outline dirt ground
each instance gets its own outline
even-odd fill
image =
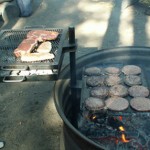
[[[5,145],[4,150],[59,150],[59,137],[61,129],[62,122],[57,113],[54,105],[52,93],[53,83],[55,82],[37,82],[29,83],[25,83],[11,84],[0,84],[0,136],[0,140],[5,141]]]

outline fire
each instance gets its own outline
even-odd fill
[[[122,134],[121,137],[123,142],[126,143],[130,142],[130,141],[126,139],[125,134]]]
[[[96,115],[92,116],[93,121],[95,118],[96,120]]]
[[[125,131],[125,130],[123,126],[120,126],[119,129],[121,131]]]
[[[123,119],[123,118],[124,117],[120,116],[118,117],[121,122]]]
[[[124,133],[122,133],[121,138],[122,142],[126,143],[130,142],[130,141],[126,139],[126,137]],[[123,126],[120,126],[119,129],[120,131],[124,132],[125,130]]]

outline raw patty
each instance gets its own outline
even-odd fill
[[[131,99],[130,104],[130,106],[134,109],[138,111],[150,111],[150,99],[141,97],[139,97]]]
[[[85,74],[86,75],[91,76],[94,75],[92,76],[96,75],[95,76],[103,74],[102,73],[102,69],[97,67],[88,67],[90,68],[86,68],[84,72]]]
[[[48,41],[46,42],[41,43],[37,49],[37,52],[40,53],[49,53],[51,51],[52,47],[52,46],[51,42]]]
[[[106,79],[106,85],[111,86],[116,85],[122,83],[122,79],[120,77],[116,75],[117,76],[108,76]]]
[[[89,76],[91,77],[87,77],[86,84],[89,86],[93,87],[97,86],[104,85],[105,79],[105,77],[103,76]]]
[[[96,87],[92,88],[92,90],[90,92],[90,96],[99,98],[103,98],[102,99],[108,96],[108,88],[105,86],[99,86],[101,87]]]
[[[109,92],[110,96],[117,96],[122,97],[127,96],[128,92],[128,90],[125,86],[121,85],[117,84],[119,85],[115,85],[110,88]]]
[[[136,75],[130,75],[126,76],[124,80],[125,84],[130,85],[128,86],[138,85],[142,84],[141,77]]]
[[[135,85],[135,86],[130,87],[128,91],[129,91],[129,95],[133,97],[148,97],[149,93],[149,91],[147,87]]]
[[[88,110],[95,111],[102,109],[104,107],[104,103],[102,99],[98,98],[90,97],[86,99],[85,102],[85,106]]]
[[[127,65],[122,68],[122,72],[126,75],[136,75],[141,73],[141,68],[139,66],[133,65]]]
[[[119,75],[120,73],[120,69],[116,67],[109,67],[105,68],[105,73],[109,75]]]
[[[113,97],[108,99],[105,101],[105,103],[107,108],[114,111],[122,111],[128,108],[129,104],[127,100],[125,98],[117,97]]]

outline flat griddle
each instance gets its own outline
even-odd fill
[[[113,64],[109,64],[105,63],[107,64],[101,64],[92,66],[90,65],[84,67],[82,73],[82,86],[81,93],[80,108],[82,112],[84,112],[88,110],[85,107],[85,101],[90,95],[90,90],[93,88],[88,86],[86,84],[86,80],[88,76],[84,73],[86,68],[93,67],[98,67],[103,69],[109,67],[117,67],[121,69],[123,66],[128,65],[134,65],[132,64],[115,64],[111,63]],[[105,111],[107,111],[107,113],[113,116],[117,115],[117,116],[121,115],[126,116],[133,115],[135,113],[144,113],[144,112],[138,112],[134,110],[129,106],[126,110],[122,111],[114,111],[107,109],[104,108]],[[146,74],[146,69],[145,71],[144,66],[140,65],[138,65],[142,70],[141,74],[139,76],[141,77],[142,83],[141,85],[144,86],[148,88],[149,87],[148,83],[149,85]],[[126,98],[129,103],[132,98],[128,93],[128,95],[123,98]],[[128,88],[131,86],[126,85],[124,82],[120,85],[123,85]],[[121,72],[120,77],[123,79],[125,75],[122,73]],[[109,95],[107,98],[103,99],[105,101],[108,97],[109,99],[110,97]],[[150,96],[149,96],[146,98],[150,98]],[[145,114],[146,113],[148,112],[145,112]]]

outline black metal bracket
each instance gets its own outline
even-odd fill
[[[71,44],[70,44],[68,40],[64,42],[63,47],[64,48],[62,48],[64,53],[68,52],[72,52],[76,51],[77,47],[77,40],[76,38],[75,43]]]

